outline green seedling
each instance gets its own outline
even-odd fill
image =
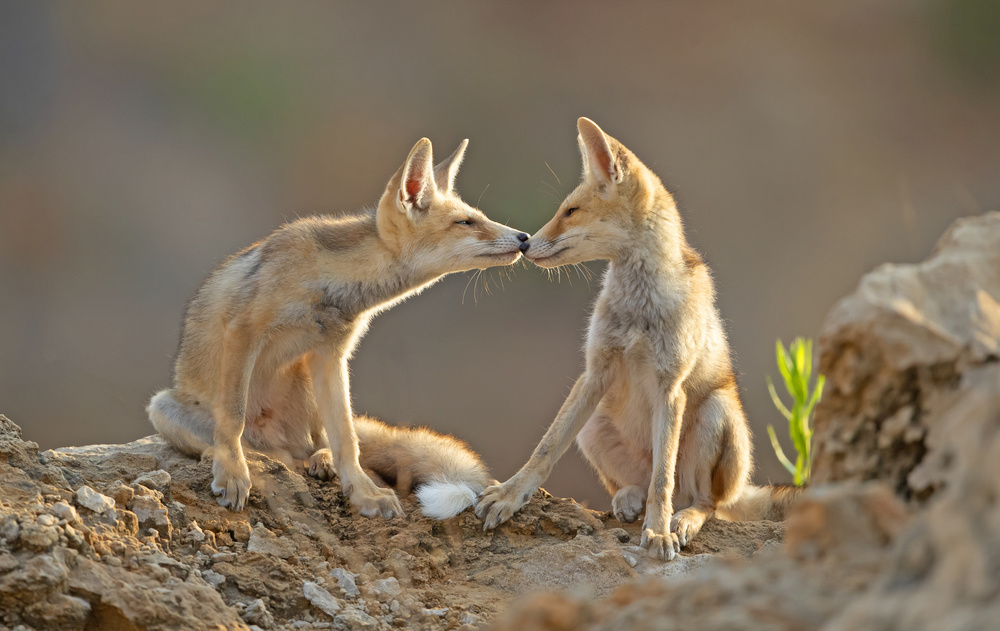
[[[791,409],[785,406],[775,389],[770,376],[766,377],[770,395],[776,407],[788,421],[790,437],[797,454],[794,465],[786,456],[778,440],[773,426],[769,424],[767,430],[774,450],[780,462],[794,477],[794,483],[798,486],[804,485],[809,481],[812,463],[811,454],[811,443],[813,431],[810,425],[810,419],[814,406],[820,399],[825,381],[825,375],[819,374],[811,394],[809,384],[812,372],[812,341],[800,337],[793,340],[787,351],[779,339],[776,343],[777,364],[787,389],[793,400]]]

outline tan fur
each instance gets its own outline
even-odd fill
[[[213,271],[189,304],[175,366],[174,387],[154,395],[147,409],[155,428],[181,450],[197,453],[211,444],[214,478],[212,488],[222,505],[241,510],[251,487],[242,442],[283,459],[308,459],[310,474],[325,479],[338,472],[345,493],[362,515],[400,516],[403,512],[393,491],[378,487],[362,470],[350,402],[347,362],[373,315],[426,288],[447,273],[514,263],[527,235],[492,221],[480,211],[464,203],[452,189],[468,141],[442,163],[434,168],[430,140],[421,139],[389,182],[376,209],[345,217],[309,217],[284,225],[263,240],[227,259]],[[391,444],[378,441],[379,449]]]
[[[707,266],[686,240],[675,202],[658,178],[635,155],[585,117],[578,120],[579,142],[584,163],[583,181],[561,204],[555,216],[526,243],[525,257],[546,268],[599,259],[610,261],[589,327],[586,348],[586,368],[528,462],[510,480],[486,489],[476,510],[488,530],[507,520],[527,502],[574,439],[613,497],[612,507],[619,520],[632,522],[646,509],[641,545],[653,556],[669,560],[698,533],[706,519],[727,508],[737,515],[766,512],[762,506],[744,506],[752,466],[751,439],[734,378],[729,346],[715,302],[714,286]]]
[[[480,458],[467,444],[452,436],[444,435],[422,427],[394,427],[367,416],[354,417],[354,425],[358,436],[360,451],[360,463],[363,469],[378,475],[386,485],[394,487],[399,494],[406,495],[417,486],[442,479],[462,479],[477,494],[495,482]]]

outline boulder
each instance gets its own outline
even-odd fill
[[[941,477],[925,472],[911,478],[911,473],[946,440],[941,421],[946,416],[966,371],[1000,360],[1000,213],[993,212],[956,221],[939,241],[929,258],[919,264],[883,265],[862,278],[857,289],[834,307],[826,320],[819,338],[820,371],[828,376],[825,392],[815,411],[813,482],[820,483],[844,480],[886,480],[903,499],[925,500],[940,488]]]

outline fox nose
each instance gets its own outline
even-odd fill
[[[517,238],[520,242],[519,249],[522,253],[526,252],[531,245],[527,242],[530,237],[527,233],[522,232],[517,234]]]

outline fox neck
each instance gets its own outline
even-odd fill
[[[610,269],[637,269],[648,275],[670,277],[682,274],[685,269],[685,253],[689,248],[684,233],[681,219],[672,196],[657,182],[651,187],[651,194],[635,202],[635,226],[629,243],[611,259]]]
[[[379,232],[369,235],[369,247],[358,249],[359,258],[351,267],[361,272],[358,276],[329,284],[326,290],[326,300],[337,306],[349,321],[363,315],[374,315],[413,294],[421,291],[441,278],[442,274],[424,269],[420,262],[420,257],[410,249],[396,250],[386,243]]]

